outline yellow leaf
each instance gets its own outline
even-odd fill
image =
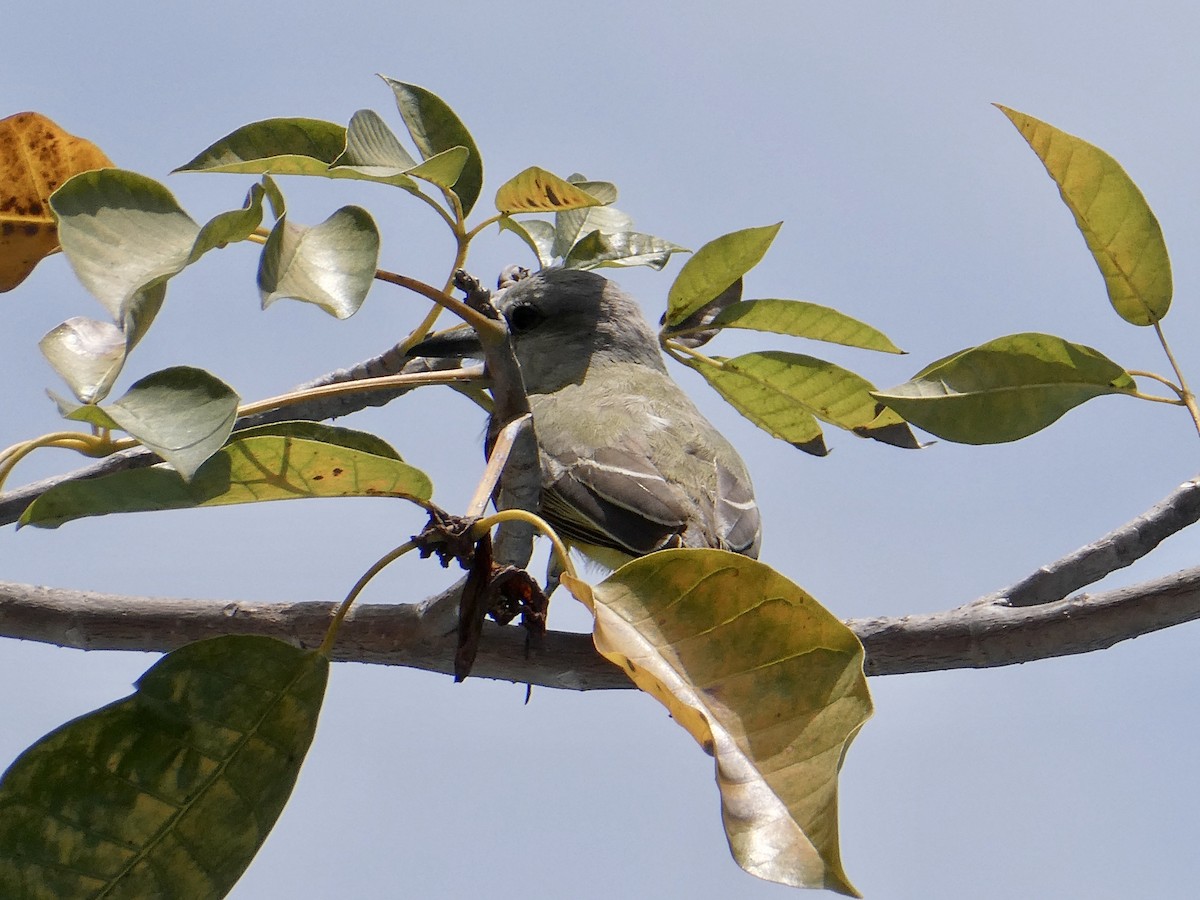
[[[40,261],[58,248],[55,221],[47,202],[51,192],[78,172],[114,166],[105,154],[91,142],[69,134],[48,118],[33,112],[23,112],[0,120],[0,292],[10,291],[22,282]]]
[[[603,205],[601,200],[573,184],[539,167],[530,167],[516,175],[498,189],[495,204],[498,211],[505,214],[529,212],[545,212],[569,210]]]
[[[567,575],[561,582],[596,615],[594,638],[598,651],[624,669],[638,686],[657,698],[715,759],[725,829],[734,858],[748,873],[795,887],[823,888],[858,897],[841,867],[837,820],[837,776],[848,745],[873,711],[863,672],[863,649],[853,633],[801,589],[763,563],[720,550],[668,550],[634,560],[594,587]]]
[[[1169,257],[1160,226],[1141,191],[1116,160],[1100,148],[1033,117],[997,104],[998,108],[1022,134],[1059,188],[1061,197],[1071,211],[1104,278],[1111,305],[1125,321],[1141,326],[1153,325],[1167,315],[1173,291]]]

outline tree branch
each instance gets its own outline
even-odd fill
[[[1117,569],[1126,567],[1149,553],[1165,539],[1200,519],[1200,479],[1194,479],[1181,485],[1166,498],[1145,513],[1096,541],[1053,563],[1043,567],[1015,584],[979,601],[983,603],[999,601],[1012,606],[1032,606],[1062,599],[1074,591],[1094,583]]]
[[[0,527],[16,522],[31,503],[51,488],[64,482],[98,477],[120,471],[149,466],[162,461],[159,457],[143,447],[119,452],[82,468],[35,482],[0,495]],[[304,420],[319,421],[343,416],[371,406],[382,406],[413,389],[402,387],[379,390],[365,383],[360,391],[351,394],[318,398],[305,402],[239,419],[235,427],[244,428],[288,420]],[[297,387],[296,391],[355,381],[362,381],[397,374],[417,374],[453,368],[459,364],[456,360],[439,361],[419,359],[407,360],[397,354],[395,347],[349,368],[336,370]]]
[[[850,620],[847,624],[864,643],[868,676],[1008,665],[1107,648],[1119,642],[1200,618],[1200,571],[1198,567],[1141,585],[1029,607],[976,602],[937,614]],[[257,603],[132,597],[0,583],[0,635],[90,650],[167,651],[196,640],[232,633],[269,635],[306,648],[319,645],[336,603]],[[456,640],[443,603],[356,606],[343,627],[333,655],[336,660],[404,666],[451,674]],[[524,629],[488,624],[485,629],[472,675],[557,688],[583,690],[633,687],[621,670],[600,657],[585,634],[550,632],[539,649],[527,648]]]

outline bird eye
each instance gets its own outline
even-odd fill
[[[507,318],[511,329],[514,333],[519,334],[533,330],[544,318],[544,314],[536,306],[529,304],[524,304],[515,307],[510,311]]]

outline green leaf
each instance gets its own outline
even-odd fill
[[[426,474],[403,462],[395,450],[373,435],[311,422],[284,422],[238,432],[200,468],[190,482],[186,482],[172,469],[162,466],[122,471],[98,478],[60,483],[38,498],[24,513],[20,523],[51,528],[78,518],[115,513],[189,508],[305,498],[365,496],[431,498],[432,486]]]
[[[618,191],[615,184],[611,182],[590,180],[578,172],[567,176],[567,181],[599,200],[604,205],[615,203],[618,198]]]
[[[139,679],[135,694],[60,727],[23,753],[0,780],[0,895],[12,898],[124,897],[193,900],[224,897],[252,860],[286,804],[314,734],[328,678],[328,659],[271,638],[244,635],[220,637],[187,645],[165,656]]]
[[[603,267],[624,267],[645,265],[659,271],[665,266],[674,252],[690,252],[685,248],[655,236],[629,231],[610,233],[593,231],[577,242],[570,250],[564,260],[564,268],[593,269]]]
[[[201,369],[179,366],[158,371],[139,380],[118,400],[104,408],[81,407],[68,413],[65,418],[106,425],[95,420],[97,411],[170,463],[188,481],[199,467],[223,445],[231,432],[239,401],[238,395],[225,383]]]
[[[553,250],[555,234],[554,226],[542,220],[524,220],[520,221],[504,216],[497,221],[500,229],[512,232],[525,242],[534,253],[541,268],[548,268],[553,264],[554,256]]]
[[[760,562],[719,550],[665,550],[632,561],[594,587],[565,574],[562,583],[595,614],[594,643],[601,654],[622,667],[632,680],[666,706],[674,719],[714,756],[726,836],[737,864],[758,877],[797,887],[823,888],[858,897],[842,867],[838,839],[838,775],[849,745],[873,711],[863,669],[864,650],[852,631],[795,584]]]
[[[1003,106],[997,106],[1025,138],[1059,188],[1063,200],[1070,209],[1105,280],[1110,302],[1122,319],[1135,325],[1151,325],[1161,320],[1169,310],[1173,292],[1170,262],[1161,228],[1142,193],[1116,160],[1098,147],[1032,117]]]
[[[742,414],[769,432],[806,450],[803,429],[794,437],[792,421],[806,425],[804,415],[808,414],[860,436],[903,447],[917,447],[917,441],[904,426],[902,417],[883,408],[873,395],[874,385],[859,375],[827,361],[804,355],[775,351],[766,351],[746,354],[732,359],[717,359],[720,368],[705,364],[693,366]]]
[[[728,327],[795,336],[853,347],[897,354],[904,353],[883,333],[864,323],[827,306],[801,301],[778,299],[745,300],[728,306],[705,327]]]
[[[58,374],[67,382],[76,398],[82,403],[89,404],[102,400],[108,393],[120,372],[126,357],[126,335],[113,323],[82,317],[73,317],[50,331],[39,341],[39,348]]]
[[[284,215],[286,211],[286,204],[284,196],[275,181],[268,174],[264,174],[261,179],[261,183],[267,200],[271,208],[272,216],[276,220]]]
[[[347,130],[346,149],[332,164],[332,168],[345,177],[359,177],[365,180],[394,185],[413,192],[419,189],[414,179],[423,179],[448,190],[459,177],[469,155],[465,147],[454,147],[435,155],[420,163],[415,161],[379,116],[371,110],[361,110],[355,113]]]
[[[404,173],[419,165],[402,145],[380,116],[372,110],[362,109],[354,114],[346,131],[346,147],[334,162],[333,166],[356,166],[390,170],[390,174]]]
[[[483,181],[483,170],[481,157],[473,139],[463,123],[444,101],[431,92],[421,87],[381,76],[394,93],[400,113],[419,152],[427,160],[445,151],[458,147],[466,148],[469,154],[458,177],[453,184],[453,191],[459,198],[464,216],[469,214],[479,196]]]
[[[541,168],[534,166],[521,171],[498,189],[495,199],[496,209],[503,214],[562,211],[601,205],[602,201],[571,183]]]
[[[58,219],[59,240],[79,280],[104,306],[120,327],[137,338],[144,333],[162,301],[162,292],[154,290],[189,263],[200,229],[163,185],[137,173],[116,169],[103,169],[82,173],[69,180],[51,196],[50,203]]]
[[[953,355],[926,369],[905,384],[873,395],[915,425],[946,440],[970,444],[990,444],[1017,440],[1049,426],[1071,408],[1104,394],[1132,394],[1136,388],[1132,377],[1120,366],[1092,348],[1046,334],[1024,333],[999,338]]]
[[[773,241],[782,223],[773,225],[744,229],[717,238],[701,247],[684,265],[669,290],[668,299],[667,324],[676,325],[719,295],[760,261]]]
[[[276,118],[248,124],[225,136],[174,172],[226,172],[260,174],[311,175],[330,177],[348,177],[345,173],[331,172],[328,167],[342,152],[346,144],[346,128],[335,123],[305,118]]]
[[[828,453],[821,428],[814,415],[787,394],[765,384],[759,379],[726,365],[712,365],[688,357],[680,360],[704,377],[711,386],[744,417],[773,436],[782,440],[811,455],[824,456]],[[715,358],[716,363],[728,362]]]
[[[617,234],[633,231],[633,218],[611,206],[598,206],[576,210],[567,210],[557,213],[555,217],[555,238],[552,255],[566,259],[575,245],[590,234],[597,231],[607,234]]]
[[[196,239],[189,257],[189,262],[193,262],[210,250],[245,240],[260,226],[263,216],[263,200],[265,193],[264,186],[256,183],[252,185],[242,209],[228,211],[217,215],[204,225]]]
[[[290,224],[284,216],[279,219],[264,246],[258,272],[258,282],[263,309],[282,297],[315,304],[339,319],[346,319],[360,308],[373,282],[378,261],[380,242],[379,232],[370,214],[358,206],[346,206],[338,210],[320,225],[309,227]]]

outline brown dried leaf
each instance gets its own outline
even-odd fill
[[[22,112],[0,120],[0,292],[9,291],[21,283],[41,260],[59,249],[55,221],[47,202],[50,194],[73,175],[94,169],[113,167],[112,161],[93,143],[65,132],[56,123],[39,113]]]

